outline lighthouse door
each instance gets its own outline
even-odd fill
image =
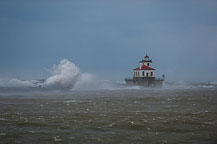
[[[146,77],[149,77],[149,73],[146,73]]]

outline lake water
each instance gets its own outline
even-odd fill
[[[124,143],[149,143],[147,144],[180,143],[211,144],[217,143],[217,87],[198,87],[196,88],[166,89],[131,89],[109,90],[73,91],[68,91],[48,90],[37,88],[0,88],[0,143],[56,143],[80,143],[84,144],[93,143]]]

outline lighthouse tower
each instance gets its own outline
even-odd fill
[[[146,55],[139,63],[140,63],[140,67],[134,69],[133,75],[133,79],[135,80],[144,79],[155,80],[155,70],[156,69],[152,68],[152,61],[147,54]]]

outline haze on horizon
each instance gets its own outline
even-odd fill
[[[33,79],[37,79],[47,77],[49,68],[56,64],[61,60],[66,58],[74,63],[79,67],[81,71],[91,73],[104,79],[119,80],[132,76],[132,69],[138,66],[138,62],[144,57],[147,52],[150,57],[153,61],[153,67],[156,68],[158,77],[165,73],[167,81],[217,81],[217,1],[213,0],[163,0],[113,0],[109,1],[95,0],[86,0],[82,1],[78,0],[46,0],[24,0],[14,1],[0,0],[0,80],[6,78]]]

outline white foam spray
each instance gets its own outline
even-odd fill
[[[74,86],[80,74],[80,69],[74,64],[66,59],[62,59],[59,64],[53,66],[52,74],[53,74],[52,76],[48,77],[42,86],[45,87],[50,87],[62,89],[72,89]]]
[[[51,71],[51,76],[46,79],[40,80],[21,80],[14,78],[1,85],[3,85],[7,87],[40,87],[45,88],[64,89],[72,89],[77,81],[77,80],[80,75],[80,69],[74,64],[68,60],[66,59],[62,59],[58,65],[54,65]]]

